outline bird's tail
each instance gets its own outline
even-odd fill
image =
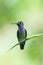
[[[24,49],[25,41],[21,43],[20,44],[20,49],[23,50]]]

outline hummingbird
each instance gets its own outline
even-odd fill
[[[23,50],[25,45],[25,42],[27,41],[20,42],[25,39],[26,39],[27,35],[27,31],[24,27],[24,23],[22,21],[18,21],[20,22],[14,23],[11,24],[16,24],[18,26],[17,35],[18,42],[20,43],[20,49]]]

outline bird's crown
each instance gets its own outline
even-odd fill
[[[20,25],[24,25],[22,21],[20,21],[16,24]]]

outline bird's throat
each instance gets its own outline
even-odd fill
[[[24,31],[24,26],[20,26],[19,29],[20,31]]]

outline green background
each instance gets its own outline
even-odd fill
[[[19,46],[16,47],[9,52],[7,52],[9,49],[10,48],[15,44],[18,42],[17,39],[16,35],[17,29],[18,29],[16,25],[11,25],[12,21],[13,22],[23,21],[24,23],[24,25],[27,30],[27,35],[28,33],[27,37],[28,37],[35,34],[43,33],[43,0],[0,0],[0,62],[1,60],[0,65],[43,65],[43,37],[37,38],[27,41],[25,46],[24,50],[20,50]]]

